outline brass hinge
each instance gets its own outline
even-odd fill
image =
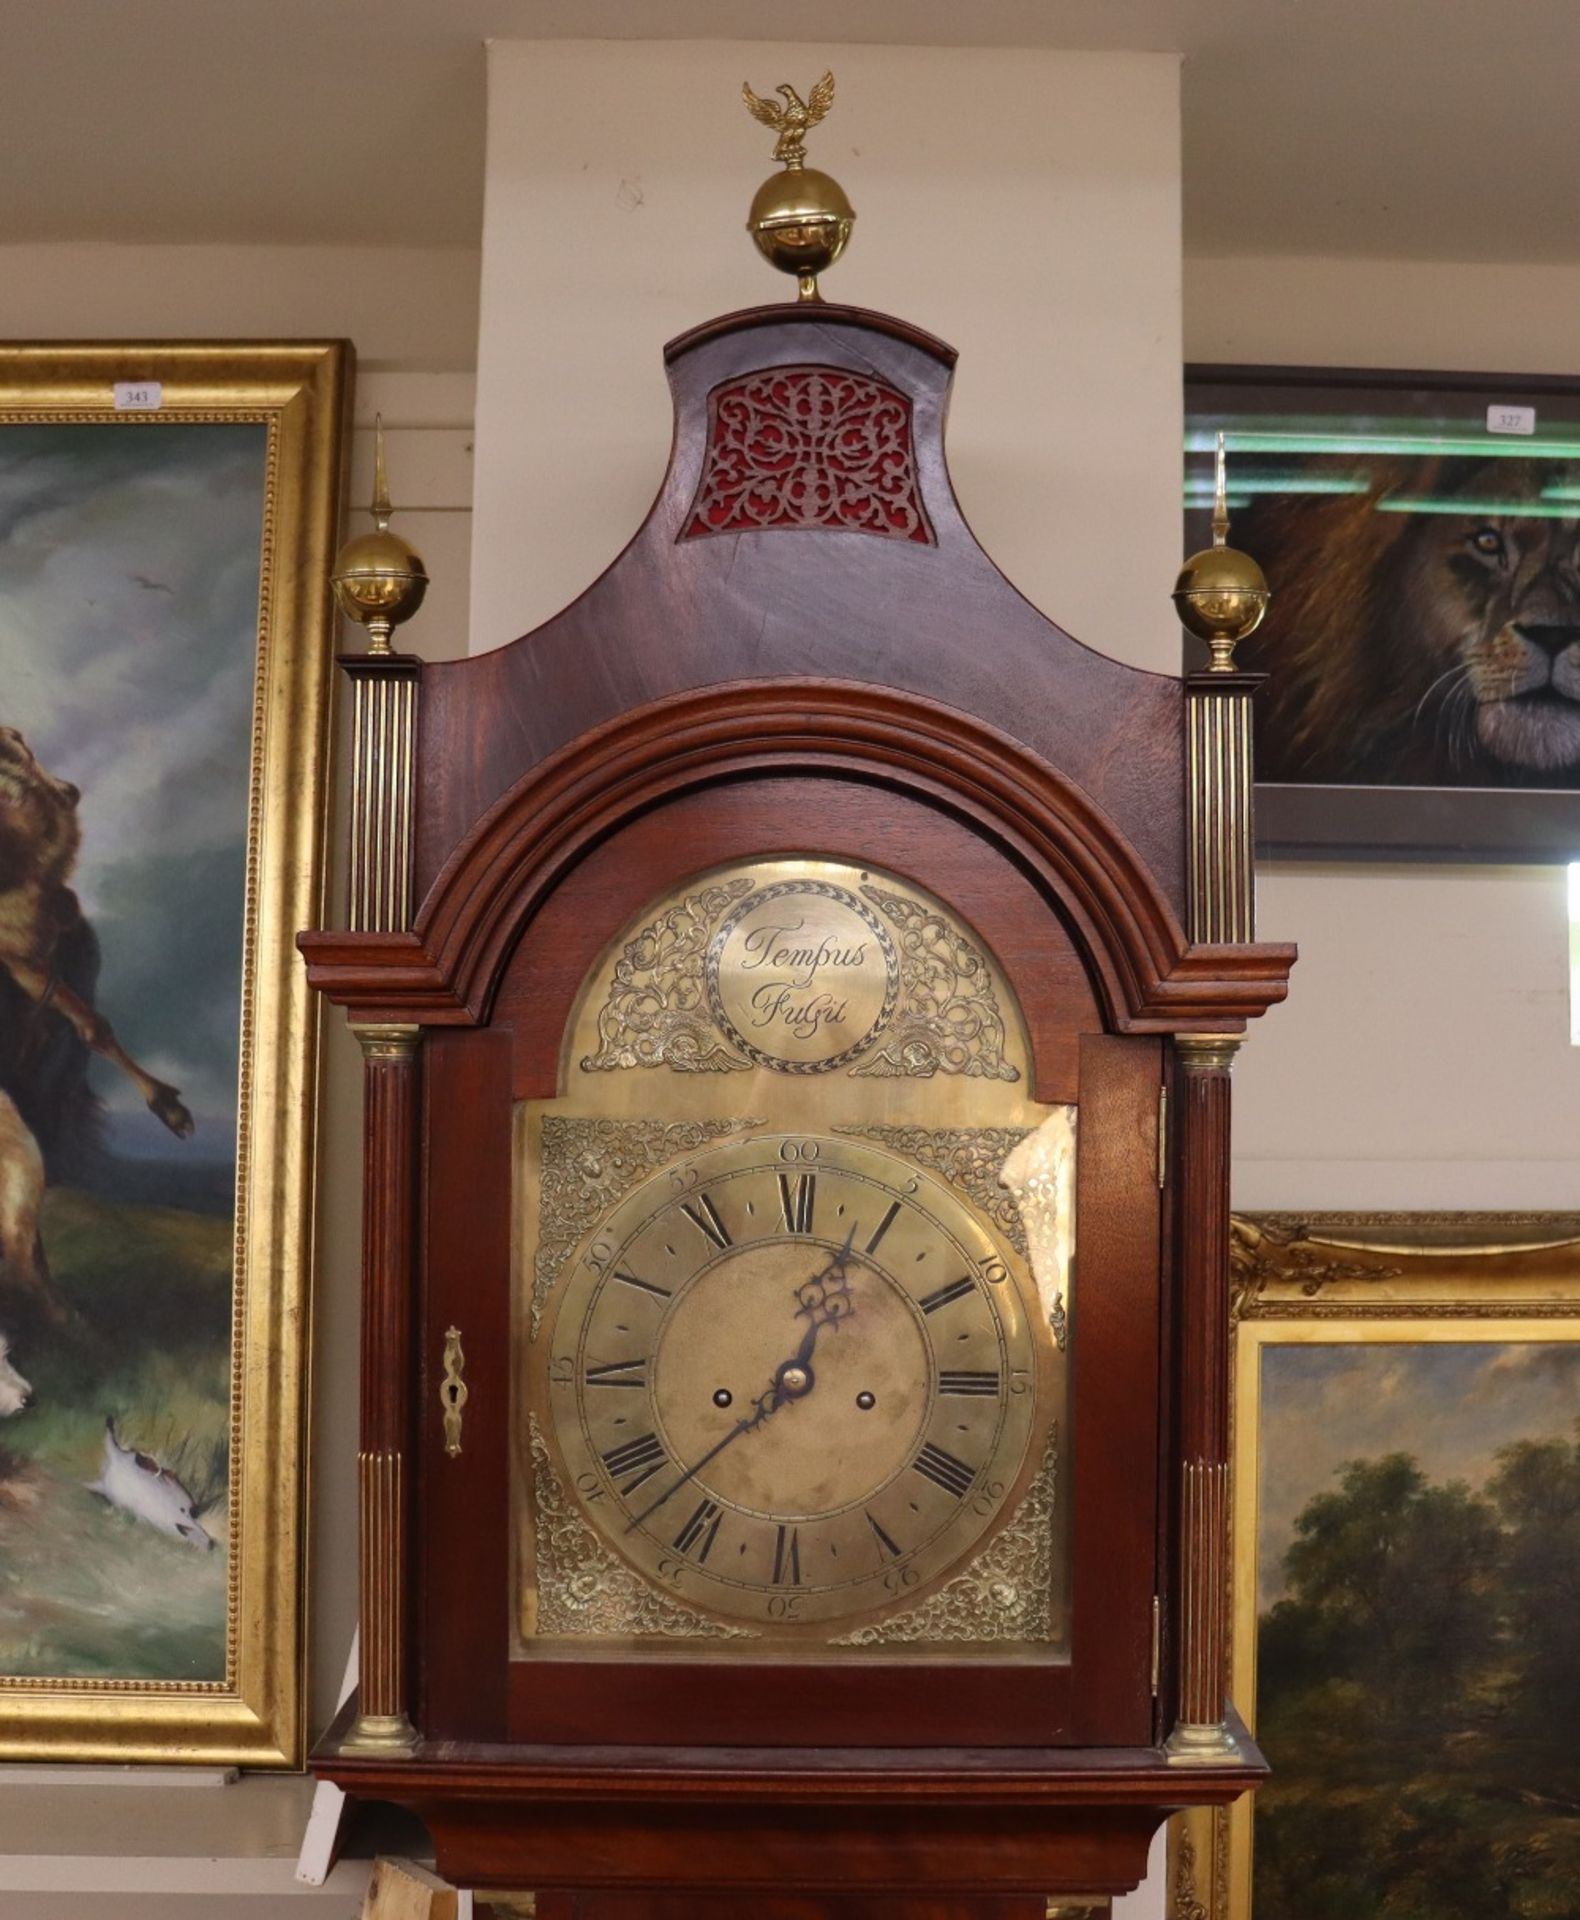
[[[1157,1183],[1160,1189],[1166,1187],[1168,1162],[1168,1088],[1164,1083],[1159,1090],[1157,1144]]]
[[[1152,1601],[1151,1685],[1151,1692],[1154,1699],[1159,1695],[1161,1678],[1161,1604],[1159,1596],[1154,1595]]]

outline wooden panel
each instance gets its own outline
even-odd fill
[[[420,1724],[429,1737],[488,1739],[502,1735],[510,1610],[509,1498],[510,1426],[511,1116],[509,1035],[485,1030],[430,1035],[425,1050],[426,1142],[423,1279],[420,1317],[416,1453],[420,1464],[416,1557],[419,1570]],[[446,1329],[454,1324],[463,1334],[468,1392],[460,1456],[445,1454],[440,1387]]]
[[[1081,1041],[1081,1093],[1077,1149],[1077,1268],[1072,1307],[1074,1502],[1072,1555],[1076,1572],[1072,1645],[1075,1675],[1074,1740],[1142,1743],[1151,1737],[1151,1602],[1156,1580],[1161,1192],[1158,1183],[1158,1109],[1162,1067],[1160,1042],[1093,1034]]]

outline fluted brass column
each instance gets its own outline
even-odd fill
[[[364,1176],[360,1444],[358,1464],[360,1683],[358,1716],[343,1751],[384,1754],[413,1751],[416,1737],[408,1713],[409,1570],[407,1560],[409,1401],[413,1304],[415,1166],[420,1028],[408,1025],[378,1024],[354,1026],[364,1057]]]
[[[1177,1635],[1179,1688],[1177,1725],[1167,1744],[1171,1762],[1209,1764],[1235,1757],[1237,1750],[1227,1730],[1229,1523],[1228,1490],[1228,1320],[1230,1068],[1240,1042],[1238,1036],[1180,1035],[1174,1040],[1179,1064],[1180,1167],[1183,1225],[1180,1271],[1179,1400],[1181,1476],[1179,1490]]]

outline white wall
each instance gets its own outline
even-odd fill
[[[1569,1045],[1565,879],[1559,868],[1281,864],[1262,872],[1260,932],[1301,943],[1289,1001],[1259,1024],[1237,1064],[1235,1202],[1246,1209],[1573,1208],[1580,1205],[1580,1049]],[[1186,357],[1193,360],[1485,371],[1580,373],[1580,267],[1282,258],[1187,260],[1184,281]]]
[[[828,55],[840,90],[831,118],[809,140],[810,159],[841,179],[859,214],[848,256],[824,279],[827,298],[889,309],[940,334],[961,350],[950,437],[956,487],[978,533],[1013,581],[1082,640],[1139,663],[1174,668],[1178,649],[1168,596],[1178,564],[1179,158],[1178,65],[1174,56],[722,43],[553,42],[491,46],[473,568],[473,650],[495,647],[550,616],[593,579],[645,514],[664,468],[671,419],[659,348],[665,339],[724,311],[786,299],[792,284],[761,262],[743,229],[751,194],[771,169],[771,139],[738,102],[743,76],[764,92],[785,77],[807,87]]]

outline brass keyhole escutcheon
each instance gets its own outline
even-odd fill
[[[462,1453],[463,1412],[469,1398],[469,1390],[464,1381],[465,1357],[460,1330],[452,1325],[446,1332],[443,1357],[444,1375],[439,1391],[443,1412],[446,1454],[453,1458]]]

